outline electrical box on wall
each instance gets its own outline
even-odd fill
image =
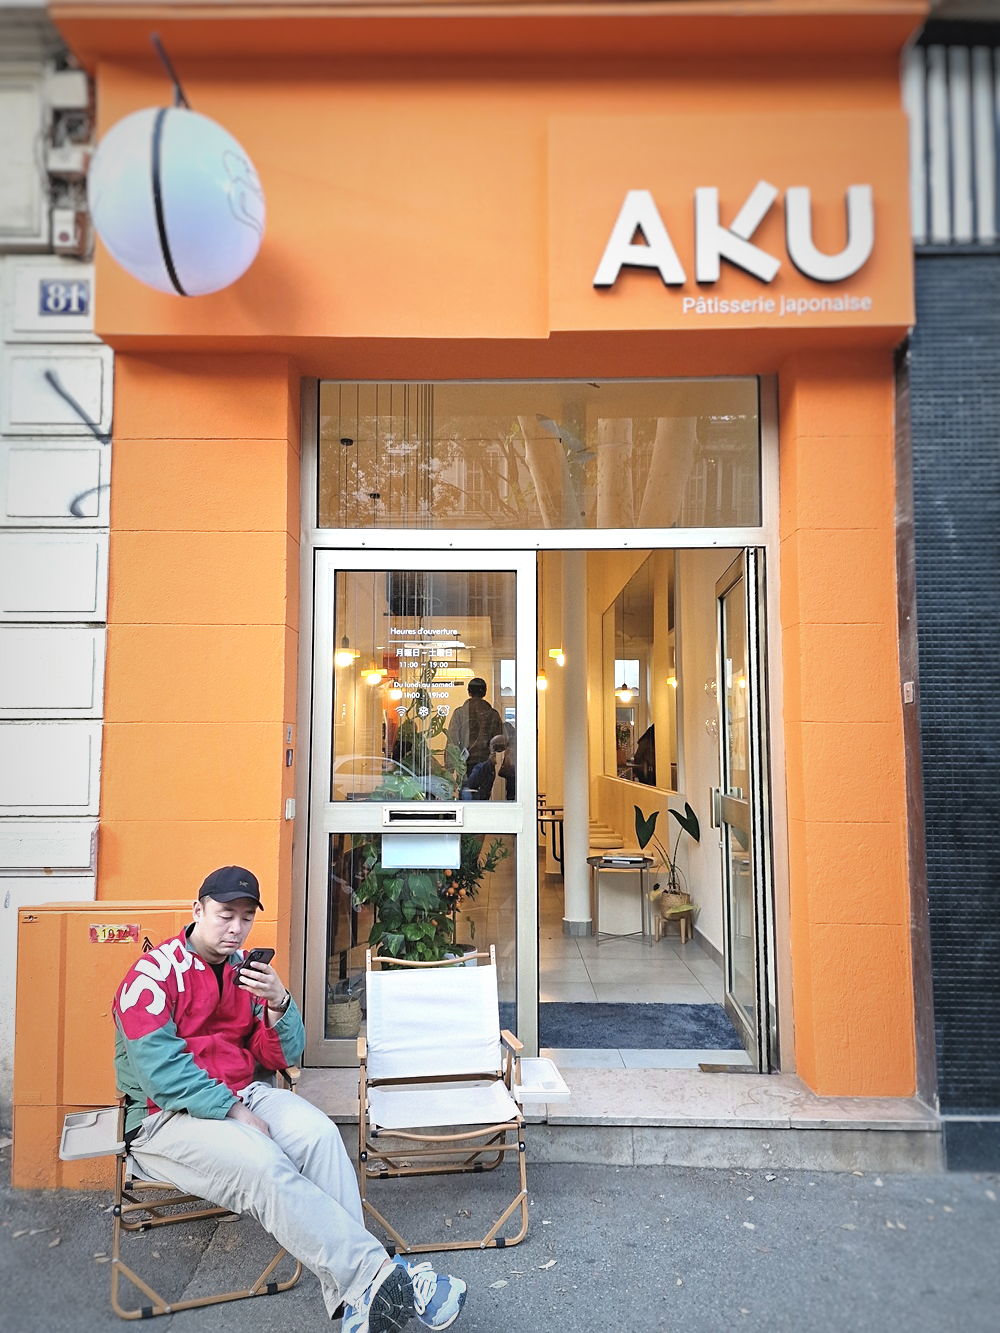
[[[55,111],[87,110],[90,99],[87,75],[83,70],[67,70],[50,71],[46,78],[44,88],[45,101]]]
[[[70,255],[83,255],[87,246],[87,213],[70,208],[53,208],[52,213],[52,247],[57,254]]]
[[[92,151],[89,145],[69,143],[57,146],[50,146],[46,153],[46,167],[49,175],[72,181],[81,181],[85,179]]]
[[[107,1188],[114,1168],[106,1158],[74,1163],[59,1163],[55,1151],[66,1112],[111,1104],[115,1097],[113,1060],[115,1027],[111,1014],[111,998],[130,967],[141,957],[184,928],[191,920],[189,901],[69,902],[63,900],[17,910],[17,970],[13,1112],[15,1144],[12,1177],[17,1188]],[[260,925],[260,944],[276,943],[265,923]]]

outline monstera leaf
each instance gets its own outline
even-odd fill
[[[689,803],[685,802],[684,814],[672,809],[668,812],[674,817],[682,828],[692,837],[695,842],[700,842],[700,825],[696,815]],[[650,837],[653,832],[650,828]]]
[[[640,807],[634,805],[636,838],[640,849],[644,850],[652,838],[654,834],[659,811],[655,811],[648,818],[644,816]]]

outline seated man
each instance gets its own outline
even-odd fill
[[[493,787],[508,746],[507,738],[503,735],[497,735],[490,740],[487,758],[470,769],[463,780],[460,797],[463,800],[487,801],[491,799]]]
[[[212,872],[201,886],[190,927],[137,960],[114,997],[117,1081],[126,1098],[126,1141],[141,1172],[236,1212],[250,1212],[276,1240],[318,1276],[331,1318],[343,1307],[343,1333],[394,1333],[415,1316],[429,1328],[444,1329],[456,1320],[465,1298],[465,1282],[389,1255],[365,1228],[356,1177],[335,1124],[305,1099],[255,1080],[256,1069],[277,1071],[301,1059],[305,1032],[294,1000],[269,963],[253,962],[241,971],[242,949],[261,904],[257,878],[250,871],[231,865]]]

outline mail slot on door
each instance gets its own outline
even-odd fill
[[[382,806],[382,826],[410,830],[421,830],[430,831],[462,827],[464,823],[464,808],[460,805],[436,805],[430,810],[425,802],[394,806]]]

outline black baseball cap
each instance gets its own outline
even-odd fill
[[[227,866],[215,870],[207,876],[199,891],[199,899],[209,897],[221,902],[229,902],[241,899],[249,899],[256,903],[256,910],[262,910],[258,881],[255,875],[247,869],[236,866]]]

